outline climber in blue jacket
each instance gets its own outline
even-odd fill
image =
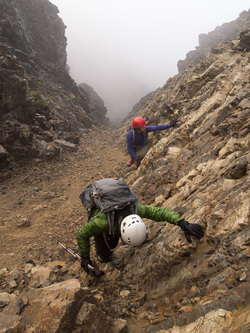
[[[171,124],[167,124],[154,126],[147,126],[148,123],[141,117],[135,117],[130,125],[130,129],[127,134],[127,148],[129,153],[131,157],[127,164],[128,168],[129,167],[134,164],[137,169],[140,165],[141,161],[144,157],[149,149],[148,140],[148,132],[163,130],[167,129],[176,125],[176,121],[172,122]]]

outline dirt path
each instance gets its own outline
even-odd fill
[[[107,177],[125,177],[134,171],[133,167],[128,169],[126,165],[128,157],[125,153],[124,147],[118,146],[116,136],[108,131],[92,131],[83,135],[79,149],[75,152],[67,152],[56,161],[42,162],[31,165],[27,165],[21,169],[15,170],[12,178],[1,183],[0,188],[0,198],[1,202],[0,209],[0,270],[6,267],[11,276],[21,275],[22,269],[27,263],[32,261],[37,265],[47,266],[51,264],[62,268],[55,275],[57,282],[62,273],[62,278],[73,277],[78,278],[87,286],[91,286],[103,293],[105,306],[112,318],[126,316],[128,325],[132,325],[135,333],[141,332],[146,326],[146,319],[139,322],[137,316],[127,309],[131,306],[128,300],[118,296],[127,285],[126,277],[120,276],[120,270],[106,263],[106,279],[97,279],[87,275],[80,267],[79,263],[55,241],[58,240],[78,252],[76,233],[79,228],[87,219],[86,209],[82,206],[79,196],[91,181]],[[132,299],[140,299],[140,286],[133,286]],[[116,289],[112,287],[117,283]],[[90,257],[93,259],[93,252]]]
[[[60,249],[53,239],[59,239],[77,249],[76,236],[77,229],[84,223],[86,216],[85,208],[81,204],[79,195],[89,183],[100,178],[109,177],[126,169],[127,156],[122,148],[116,145],[116,139],[110,131],[92,131],[83,135],[78,152],[69,152],[57,160],[46,163],[42,162],[24,167],[21,171],[16,169],[13,178],[2,182],[0,186],[0,261],[0,268],[5,267],[9,269],[15,266],[22,264],[30,258],[39,262],[58,258]]]

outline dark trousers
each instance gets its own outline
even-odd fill
[[[95,241],[96,252],[97,256],[101,258],[103,260],[102,261],[106,262],[110,261],[110,257],[113,249],[117,246],[119,241],[119,237],[116,235],[101,234],[99,235],[94,237]]]
[[[140,158],[141,161],[145,156],[149,149],[149,145],[147,144],[144,145],[135,147],[134,146],[134,150],[138,158]],[[130,156],[133,164],[134,160],[130,154]]]

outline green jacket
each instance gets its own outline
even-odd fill
[[[109,225],[108,220],[105,213],[101,212],[100,210],[96,209],[93,214],[93,219],[88,222],[79,229],[77,233],[77,239],[80,255],[86,257],[89,255],[90,249],[90,237],[96,236],[100,234],[109,232]],[[175,225],[177,225],[177,222],[183,219],[179,214],[166,208],[161,207],[157,207],[149,205],[138,205],[137,213],[141,218],[145,218],[150,219],[156,222],[160,222],[165,221]],[[129,215],[129,211],[123,210],[119,211],[114,224],[114,231],[116,235],[120,236],[120,230],[118,220],[119,222],[121,215],[123,218]]]

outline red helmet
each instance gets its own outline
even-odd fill
[[[133,119],[131,126],[133,128],[140,128],[144,127],[149,123],[147,122],[143,119],[144,118],[139,117],[137,117]]]

